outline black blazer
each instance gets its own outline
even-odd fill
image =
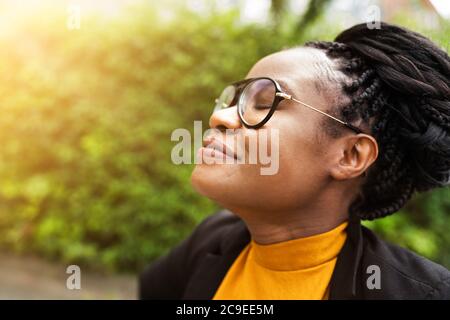
[[[400,247],[386,243],[369,230],[361,225],[359,219],[349,222],[347,229],[347,239],[338,257],[330,285],[330,299],[450,299],[450,272],[441,266]],[[233,262],[251,239],[249,232],[244,222],[230,211],[223,210],[208,217],[198,225],[191,235],[171,250],[169,254],[158,259],[141,273],[139,280],[139,298],[144,299],[212,299],[227,271]],[[379,288],[373,286],[373,276],[376,268],[380,277]]]

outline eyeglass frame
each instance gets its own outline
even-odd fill
[[[268,122],[276,110],[280,102],[284,100],[288,100],[293,101],[302,105],[308,108],[324,115],[344,125],[353,131],[358,134],[363,132],[362,130],[345,121],[344,121],[333,116],[314,107],[295,98],[291,95],[283,91],[280,85],[276,80],[269,77],[256,77],[254,78],[250,78],[231,83],[229,86],[233,86],[236,91],[232,101],[230,105],[223,107],[223,109],[235,106],[237,107],[237,112],[241,122],[246,128],[257,129],[261,127]],[[271,109],[264,119],[258,123],[254,125],[247,123],[243,117],[240,110],[239,103],[242,93],[248,85],[255,81],[264,79],[270,81],[274,84],[275,88],[275,97],[272,103]],[[219,101],[219,99],[215,99],[216,105]],[[233,105],[233,101],[237,101],[234,103]],[[225,88],[222,92],[227,88]]]

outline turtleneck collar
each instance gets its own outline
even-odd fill
[[[276,271],[292,271],[313,268],[321,265],[337,257],[346,239],[346,228],[349,222],[344,222],[335,228],[327,232],[307,237],[300,238],[267,245],[258,244],[252,239],[250,243],[250,254],[254,255],[255,261],[262,267]]]

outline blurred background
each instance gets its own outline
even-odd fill
[[[193,120],[208,120],[214,99],[225,84],[244,77],[253,64],[262,57],[285,47],[301,44],[308,40],[331,40],[342,30],[354,24],[379,19],[409,27],[431,38],[448,52],[450,29],[450,1],[446,0],[271,0],[186,0],[158,1],[124,0],[116,1],[0,0],[0,298],[136,299],[136,275],[142,268],[189,234],[196,224],[217,209],[216,205],[195,193],[189,182],[192,165],[174,165],[171,161],[171,132],[178,127],[193,130]],[[385,238],[412,250],[450,268],[450,190],[446,188],[415,196],[405,208],[393,216],[366,224]],[[75,264],[81,267],[81,290],[67,290],[66,285],[66,266]]]

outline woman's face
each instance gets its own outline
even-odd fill
[[[293,101],[283,100],[278,106],[277,110],[266,124],[260,129],[248,129],[242,126],[235,107],[219,110],[210,117],[210,128],[240,129],[237,134],[257,137],[258,130],[267,129],[269,134],[267,139],[271,139],[270,130],[277,129],[279,136],[279,159],[272,159],[278,162],[278,173],[270,175],[262,175],[260,168],[268,166],[259,164],[211,164],[201,163],[196,165],[191,178],[193,186],[202,194],[214,200],[229,210],[237,209],[266,211],[293,210],[302,207],[315,200],[318,194],[330,180],[330,170],[338,158],[337,149],[332,147],[332,140],[323,133],[322,126],[325,116]],[[333,63],[322,51],[311,48],[296,48],[279,52],[263,58],[252,67],[246,78],[269,77],[279,81],[283,91],[297,99],[325,112],[332,106],[334,97],[330,90],[319,90],[318,80],[333,71]],[[225,142],[225,130],[214,132],[214,137]],[[247,155],[250,151],[248,145],[244,148]],[[277,141],[268,141],[269,145]]]

